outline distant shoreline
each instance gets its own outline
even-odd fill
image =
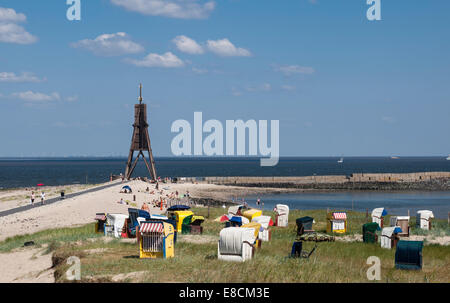
[[[414,173],[362,173],[352,174],[348,176],[344,175],[335,175],[292,177],[294,176],[284,177],[277,176],[271,177],[216,177],[194,178],[185,178],[189,182],[198,182],[221,185],[229,185],[241,187],[280,188],[289,189],[312,190],[324,190],[351,191],[355,190],[378,191],[396,191],[400,190],[407,191],[415,190],[428,191],[445,191],[450,190],[450,172],[418,172]]]
[[[430,191],[446,191],[450,190],[450,172],[425,172],[403,173],[357,173],[349,175],[324,175],[302,176],[264,176],[202,177],[177,177],[178,182],[191,183],[202,183],[231,186],[253,188],[270,188],[295,190],[348,191]],[[75,183],[63,185],[48,185],[52,187],[59,187],[79,185],[83,185],[94,186],[106,183],[110,180],[105,180],[105,182],[89,183],[85,184],[79,183]],[[22,186],[20,187],[0,187],[0,191],[8,190],[21,189],[36,188],[36,186]]]

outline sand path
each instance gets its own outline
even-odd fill
[[[51,261],[52,254],[43,254],[46,249],[40,248],[22,248],[10,253],[4,253],[0,254],[1,263],[0,264],[0,283],[54,283],[54,277],[52,268],[52,259]]]

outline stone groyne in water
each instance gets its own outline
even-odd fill
[[[383,173],[381,174],[372,173],[368,174],[358,173],[347,176],[341,175],[315,176],[291,177],[283,177],[279,176],[273,177],[215,177],[193,178],[182,178],[183,181],[190,182],[248,187],[282,188],[303,189],[332,190],[367,190],[374,191],[378,190],[391,191],[398,190],[445,191],[450,190],[450,172],[420,172],[418,173],[392,174]]]

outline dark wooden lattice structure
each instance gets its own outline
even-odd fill
[[[126,167],[125,174],[126,179],[130,179],[133,172],[140,157],[142,156],[150,175],[151,179],[156,181],[157,178],[155,166],[155,162],[153,157],[148,129],[147,116],[147,105],[142,103],[142,85],[140,85],[140,89],[139,104],[135,104],[135,121],[133,125],[133,133],[130,150],[128,158]],[[137,158],[133,161],[134,151],[138,152]],[[148,162],[143,152],[148,152],[149,160]]]

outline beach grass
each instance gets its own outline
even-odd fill
[[[60,245],[67,243],[72,243],[78,241],[82,241],[91,238],[101,237],[103,235],[94,233],[94,223],[76,227],[51,229],[45,230],[32,234],[19,235],[5,239],[4,241],[0,242],[0,252],[7,252],[24,246],[24,243],[33,241],[35,246],[52,245],[50,246]]]
[[[288,257],[296,234],[295,218],[309,215],[315,219],[314,229],[324,233],[326,226],[326,211],[322,210],[300,211],[296,210],[290,211],[288,228],[272,227],[272,238],[270,242],[263,242],[262,247],[256,251],[254,258],[243,263],[226,262],[217,259],[217,242],[219,233],[225,224],[213,221],[227,211],[221,208],[210,208],[208,217],[208,208],[194,208],[194,213],[205,216],[204,235],[179,235],[175,248],[175,257],[170,259],[139,259],[139,249],[137,243],[130,239],[111,239],[95,233],[93,224],[78,227],[44,231],[31,235],[14,237],[0,243],[0,251],[6,251],[22,246],[24,241],[34,240],[39,245],[47,244],[47,250],[53,252],[56,282],[66,282],[65,273],[69,266],[65,261],[70,256],[78,256],[81,260],[82,281],[108,282],[117,280],[127,282],[236,282],[278,282],[282,283],[301,282],[369,282],[366,275],[368,269],[367,258],[376,255],[381,261],[381,282],[450,282],[450,246],[430,245],[426,244],[423,249],[423,269],[418,271],[398,270],[394,268],[395,250],[382,249],[379,244],[367,244],[360,242],[349,242],[341,241],[318,243],[317,248],[309,259],[297,259]],[[349,232],[345,235],[335,235],[339,237],[351,236],[361,233],[361,226],[366,220],[364,213],[349,212]],[[305,242],[303,249],[310,250],[314,247],[314,243]],[[444,221],[435,220],[444,228]],[[264,211],[266,215],[273,215],[272,211]]]

